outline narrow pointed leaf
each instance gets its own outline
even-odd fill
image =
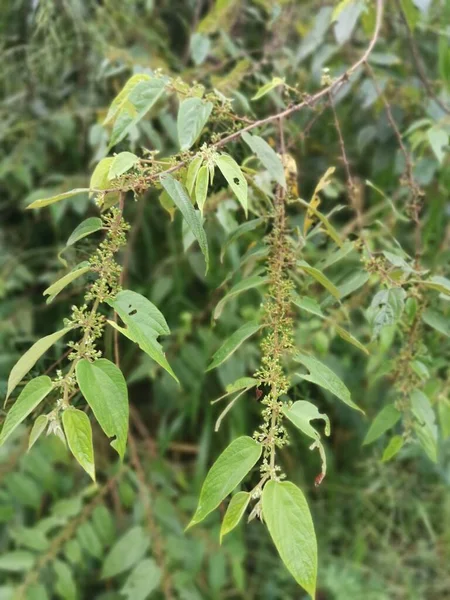
[[[44,207],[60,201],[70,197],[90,192],[88,188],[78,188],[51,197],[42,199],[38,199],[33,202],[26,207],[26,209],[35,209]]]
[[[450,280],[442,276],[433,276],[430,280],[422,281],[418,282],[426,287],[438,291],[443,294],[450,295]]]
[[[233,243],[243,235],[255,229],[264,222],[264,218],[257,218],[243,223],[233,230],[225,242],[222,248],[220,259],[222,263],[223,261],[224,255],[229,246]]]
[[[262,452],[262,446],[250,437],[246,436],[242,436],[234,440],[222,453],[218,458],[209,471],[203,484],[197,509],[188,527],[191,527],[200,522],[218,506],[239,484],[242,480],[258,461]]]
[[[35,443],[45,430],[47,426],[49,421],[47,415],[41,415],[36,418],[33,424],[29,437],[28,450],[30,450]]]
[[[401,413],[397,410],[393,404],[389,404],[382,409],[375,417],[363,441],[363,445],[367,445],[374,442],[397,423],[401,417]]]
[[[69,448],[75,458],[81,466],[95,482],[95,469],[94,454],[92,438],[92,430],[89,418],[83,411],[70,407],[63,412],[62,419],[64,431]]]
[[[305,296],[299,296],[296,294],[292,296],[292,301],[300,310],[305,311],[320,317],[321,318],[326,318],[324,314],[321,309],[320,305],[317,303],[315,299]]]
[[[195,142],[199,137],[211,113],[213,106],[212,102],[206,102],[201,99],[196,97],[186,99],[181,102],[178,114],[177,122],[178,136],[181,150],[188,150]]]
[[[314,598],[315,596],[317,573],[317,545],[314,527],[307,502],[301,490],[290,482],[279,482],[271,480],[264,487],[262,497],[263,516],[270,534],[284,564],[296,581],[301,586]]]
[[[257,100],[261,98],[274,89],[280,85],[284,85],[284,80],[278,77],[275,77],[269,82],[262,86],[252,98],[253,101]]]
[[[382,462],[387,462],[393,458],[400,451],[404,444],[404,440],[402,436],[396,435],[392,437],[384,451],[382,457]]]
[[[55,282],[45,290],[44,289],[43,295],[48,297],[46,301],[47,304],[50,304],[59,293],[68,285],[77,279],[91,270],[91,266],[88,264],[83,266],[76,268]]]
[[[212,361],[207,370],[208,371],[217,367],[228,359],[242,344],[246,340],[256,333],[262,326],[256,321],[253,321],[244,324],[226,340],[216,352],[213,357]]]
[[[238,525],[246,510],[251,498],[251,494],[247,492],[239,492],[233,496],[229,504],[222,523],[220,533],[220,544],[222,542],[223,537],[234,529]]]
[[[350,391],[338,376],[327,366],[313,357],[298,352],[293,359],[304,365],[310,371],[310,375],[297,374],[303,379],[311,382],[322,387],[332,393],[349,406],[364,413],[365,412],[352,401]]]
[[[334,324],[334,328],[340,337],[360,350],[367,355],[369,355],[369,350],[351,334],[348,331],[336,324]]]
[[[83,238],[89,235],[102,229],[103,227],[103,223],[101,219],[97,217],[92,217],[85,220],[77,226],[70,236],[66,243],[66,246],[70,246],[74,244]]]
[[[300,268],[304,271],[310,275],[319,283],[331,294],[337,299],[341,298],[340,297],[340,293],[336,286],[330,281],[326,275],[325,275],[319,270],[311,266],[307,263],[302,260],[297,263]]]
[[[257,156],[269,173],[273,179],[283,187],[286,188],[286,182],[284,168],[280,158],[270,145],[261,137],[244,132],[241,137],[245,142]]]
[[[200,169],[202,165],[203,159],[201,156],[197,156],[190,162],[187,173],[186,180],[186,188],[189,195],[192,195],[197,177]]]
[[[72,327],[67,327],[42,338],[36,342],[25,352],[12,369],[9,376],[8,381],[6,400],[8,399],[10,395],[17,385],[32,368],[43,354],[54,344],[67,333],[71,331]]]
[[[203,215],[203,209],[207,196],[209,179],[208,168],[205,164],[199,170],[195,186],[195,198],[196,202],[201,214]]]
[[[128,428],[128,420],[129,412],[127,386],[122,373],[115,365],[106,359],[101,358],[91,363],[87,359],[83,359],[78,362],[76,368],[77,382],[84,397],[92,409],[96,419],[107,436],[116,438],[110,444],[118,453],[123,459],[126,447]]]
[[[246,217],[248,213],[248,187],[247,182],[239,166],[231,156],[227,154],[221,154],[216,159],[216,163],[230,187],[233,191],[244,210]]]
[[[222,313],[224,307],[229,300],[244,292],[245,291],[259,287],[268,283],[269,279],[268,277],[262,277],[258,275],[255,275],[242,280],[233,286],[229,291],[219,302],[216,307],[214,311],[214,319],[218,319]]]
[[[182,214],[188,226],[197,240],[201,250],[205,258],[206,266],[206,270],[208,270],[209,264],[209,255],[206,235],[199,215],[195,210],[185,189],[180,182],[175,179],[170,175],[161,176],[161,184]]]
[[[0,436],[0,447],[16,428],[39,404],[53,389],[53,385],[51,379],[47,376],[40,376],[28,382],[7,414]]]

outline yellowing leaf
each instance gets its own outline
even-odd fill
[[[330,182],[331,177],[335,171],[335,167],[330,167],[321,178],[316,186],[310,201],[309,205],[311,209],[316,210],[319,205],[321,200],[319,194]],[[313,222],[313,214],[312,210],[308,210],[305,217],[303,231],[305,237],[309,229]]]

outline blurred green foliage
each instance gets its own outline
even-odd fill
[[[121,363],[130,391],[132,436],[124,466],[118,465],[106,439],[94,428],[94,440],[100,484],[95,489],[54,435],[41,440],[26,454],[27,428],[23,425],[0,451],[0,599],[91,598],[235,598],[264,599],[306,598],[281,564],[266,532],[255,521],[232,532],[219,547],[219,515],[212,516],[204,526],[184,534],[208,466],[231,439],[258,427],[260,406],[253,390],[237,403],[216,434],[213,426],[220,412],[210,401],[220,396],[225,386],[259,368],[258,342],[248,342],[215,371],[204,373],[221,342],[257,313],[262,298],[256,290],[228,304],[218,322],[211,315],[231,279],[250,273],[254,259],[241,263],[244,254],[262,243],[257,228],[229,245],[221,262],[221,248],[242,220],[237,203],[219,180],[205,207],[212,267],[206,277],[201,251],[189,245],[178,214],[173,222],[152,189],[137,202],[127,201],[125,215],[133,228],[121,261],[126,267],[126,286],[151,299],[163,312],[173,334],[163,344],[180,386],[130,343],[121,342]],[[278,76],[303,94],[319,90],[325,66],[336,76],[359,58],[373,30],[374,2],[348,2],[332,24],[333,2],[157,0],[12,0],[0,8],[0,302],[0,389],[4,397],[10,368],[34,341],[58,329],[83,290],[79,282],[64,290],[50,306],[43,303],[42,291],[65,272],[57,257],[76,225],[98,211],[85,193],[35,213],[23,210],[30,201],[87,185],[94,166],[107,154],[108,130],[102,125],[109,105],[130,75],[158,70],[192,84],[197,81],[233,99],[234,109],[246,120],[274,114],[295,99],[289,92],[272,91],[259,101],[250,101],[260,87]],[[311,397],[333,422],[332,435],[325,441],[329,474],[320,488],[313,487],[320,461],[296,432],[283,455],[283,467],[308,495],[319,542],[319,600],[418,600],[450,597],[450,468],[448,299],[431,298],[431,308],[442,316],[440,327],[424,327],[418,376],[433,402],[440,426],[438,461],[433,464],[417,445],[408,446],[393,462],[379,462],[388,438],[362,446],[370,421],[392,397],[391,370],[408,326],[408,314],[373,342],[367,309],[379,288],[376,274],[366,275],[355,252],[327,268],[327,276],[338,286],[347,285],[352,294],[344,314],[336,310],[332,323],[299,311],[295,334],[298,347],[307,347],[339,374],[368,418],[336,402],[330,394],[299,382],[292,399]],[[328,166],[338,167],[320,205],[344,237],[355,239],[362,225],[368,244],[380,254],[415,257],[415,227],[407,208],[407,190],[401,181],[405,160],[381,95],[388,99],[391,115],[414,159],[414,177],[425,193],[420,217],[421,265],[435,275],[450,276],[450,152],[450,56],[449,1],[402,0],[387,4],[382,34],[370,61],[377,83],[362,68],[339,93],[336,110],[350,168],[359,191],[357,207],[349,205],[340,142],[331,109],[302,111],[285,122],[286,144],[297,165],[296,186],[306,201]],[[163,157],[177,152],[176,105],[169,101],[146,117],[115,150],[157,149]],[[317,235],[305,248],[305,260],[314,265],[330,261],[331,249],[324,235]],[[97,244],[95,234],[63,253],[71,268],[86,259]],[[66,351],[61,339],[32,370],[32,376],[45,372]],[[369,358],[336,334],[338,323],[351,324],[351,333],[370,348]],[[291,225],[303,229],[303,211],[292,206]],[[307,293],[330,305],[322,289],[313,282]],[[105,357],[113,357],[113,336],[105,335]],[[261,190],[269,187],[263,171],[256,177]],[[233,155],[244,160],[246,149],[237,145]],[[278,130],[269,128],[265,138],[273,142]],[[235,125],[216,123],[219,133]]]

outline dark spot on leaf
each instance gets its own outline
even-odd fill
[[[239,179],[236,177],[235,176],[233,180],[236,185],[239,185],[240,183]]]
[[[137,309],[133,309],[129,312],[129,316],[133,316],[133,315],[137,314]]]

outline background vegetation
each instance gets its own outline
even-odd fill
[[[252,392],[237,403],[216,434],[213,429],[220,410],[209,402],[221,395],[226,385],[258,369],[258,338],[248,342],[216,370],[204,373],[220,343],[256,313],[262,298],[255,290],[228,304],[222,319],[215,321],[211,314],[233,277],[249,268],[240,261],[246,251],[262,243],[257,229],[229,245],[222,263],[219,256],[226,240],[244,218],[225,183],[218,177],[204,209],[212,266],[206,277],[200,251],[187,240],[180,216],[164,209],[155,190],[127,200],[124,217],[133,225],[122,257],[126,286],[141,293],[162,309],[172,332],[163,344],[180,386],[132,344],[121,341],[120,360],[130,391],[131,429],[125,462],[121,467],[101,431],[93,429],[99,484],[94,487],[55,435],[44,437],[26,454],[29,426],[20,427],[0,450],[0,598],[118,598],[255,598],[262,599],[307,598],[284,569],[265,529],[256,521],[238,528],[219,545],[220,514],[184,535],[208,466],[232,438],[257,428],[261,406]],[[131,74],[159,70],[192,84],[196,80],[230,98],[244,123],[274,113],[321,87],[324,77],[338,75],[356,61],[366,48],[374,27],[374,2],[348,1],[333,23],[333,2],[203,0],[12,0],[1,7],[0,123],[0,389],[4,397],[10,368],[33,342],[59,328],[84,287],[77,281],[47,306],[41,292],[66,271],[57,257],[77,224],[98,211],[86,193],[34,213],[23,210],[32,200],[87,185],[93,168],[107,153],[108,129],[102,124],[111,101]],[[363,268],[355,251],[329,267],[326,274],[341,289],[349,289],[346,313],[334,309],[331,323],[302,312],[296,315],[296,344],[311,349],[343,378],[366,417],[350,410],[316,387],[298,386],[332,419],[332,434],[326,441],[329,473],[320,488],[313,485],[321,464],[304,439],[293,431],[290,446],[283,452],[283,467],[307,494],[317,531],[320,558],[318,598],[325,600],[450,599],[450,518],[449,301],[435,293],[429,304],[441,316],[438,325],[424,325],[412,363],[419,384],[430,395],[440,426],[436,463],[416,444],[410,444],[391,462],[380,462],[388,438],[362,446],[370,422],[393,395],[408,326],[408,312],[374,341],[368,309],[379,287],[380,270]],[[380,37],[367,67],[359,70],[339,92],[334,112],[327,101],[284,122],[286,145],[297,167],[290,172],[290,183],[307,202],[319,180],[330,165],[337,168],[322,197],[321,208],[348,241],[362,240],[387,262],[390,276],[402,277],[415,265],[441,276],[449,275],[450,2],[436,0],[397,0],[388,3]],[[164,156],[178,151],[175,101],[158,105],[116,149],[156,149]],[[324,236],[316,235],[304,251],[310,264],[323,263],[332,255]],[[63,253],[71,268],[90,255],[99,240],[91,236]],[[45,373],[66,350],[62,340],[35,366],[32,374]],[[335,333],[338,323],[351,323],[351,333],[371,350],[369,357]],[[258,101],[252,100],[259,87],[280,76],[293,88],[273,90]],[[218,134],[244,124],[224,118],[214,125]],[[291,226],[303,228],[304,211],[290,207]],[[310,282],[308,293],[327,306],[328,299],[320,287]],[[423,192],[412,204],[407,174]],[[113,336],[105,335],[105,357],[114,357]],[[269,126],[264,137],[276,147],[278,128]],[[145,584],[128,579],[139,562]],[[249,151],[240,143],[232,153],[244,161]],[[267,190],[268,178],[262,169],[257,184]],[[348,194],[349,175],[357,194]]]

